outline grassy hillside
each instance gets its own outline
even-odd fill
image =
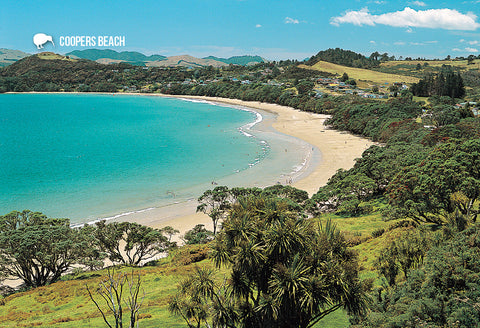
[[[30,54],[23,52],[23,51],[0,48],[0,67],[8,66],[9,65],[21,59],[30,55]]]
[[[63,280],[51,285],[11,295],[0,300],[0,321],[3,327],[34,327],[38,326],[70,328],[93,327],[104,327],[103,319],[88,296],[85,286],[90,286],[92,290],[106,274],[106,269],[97,272],[85,273],[74,276],[66,276]],[[195,266],[214,267],[209,258],[196,263],[190,263],[197,258],[201,259],[205,253],[205,246],[190,246],[179,249],[171,254],[168,258],[159,260],[156,266],[133,269],[142,276],[142,288],[146,291],[145,299],[140,311],[140,327],[187,327],[181,318],[171,315],[168,310],[168,298],[177,292],[177,284],[194,270]],[[371,233],[380,228],[387,228],[393,222],[384,222],[379,213],[353,218],[329,214],[323,216],[317,220],[323,222],[329,218],[333,220],[349,239],[360,238],[365,241],[354,247],[359,253],[359,259],[363,268],[362,277],[376,277],[376,272],[373,266],[373,260],[381,246],[389,240],[396,230],[387,233],[377,238],[372,238]],[[339,310],[322,319],[315,327],[330,328],[349,327],[348,316],[343,310]],[[226,271],[219,271],[217,275],[218,279],[223,279]],[[123,268],[122,271],[130,273],[132,268]]]
[[[201,67],[208,66],[219,67],[226,66],[229,65],[223,62],[212,59],[202,59],[187,55],[183,55],[179,56],[171,56],[164,60],[160,61],[155,61],[149,62],[145,65],[156,67],[174,67],[178,66],[187,67]]]
[[[428,63],[428,66],[435,67],[440,67],[444,65],[447,65],[464,69],[471,68],[477,68],[480,64],[480,59],[475,59],[472,64],[468,65],[468,60],[423,60],[401,61],[389,61],[381,63],[380,66],[381,68],[390,67],[412,66],[416,66],[418,64],[425,65],[423,64]]]
[[[408,75],[422,78],[429,73],[435,74],[441,71],[445,66],[450,67],[462,74],[463,77],[465,77],[464,73],[468,72],[476,76],[480,68],[480,60],[475,58],[470,65],[467,60],[424,60],[402,61],[390,61],[382,63],[379,67],[375,68],[374,70],[385,73],[394,74]],[[474,81],[470,86],[474,87],[478,86],[478,82]],[[464,81],[468,87],[470,79]]]
[[[371,84],[381,85],[381,84],[397,82],[416,83],[419,79],[415,77],[408,76],[396,74],[391,74],[365,69],[343,66],[324,61],[320,61],[312,66],[302,65],[298,66],[305,69],[307,69],[328,72],[328,73],[337,74],[341,76],[343,73],[347,73],[349,77],[355,79],[361,83],[358,83],[360,87],[365,87]]]

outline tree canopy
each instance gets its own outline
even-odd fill
[[[0,274],[4,277],[16,277],[22,280],[27,287],[39,287],[57,281],[81,256],[82,252],[80,240],[77,231],[70,228],[68,219],[59,219],[47,218],[43,213],[27,211],[20,212],[15,211],[0,217]]]

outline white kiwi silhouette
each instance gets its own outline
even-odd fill
[[[49,41],[54,45],[53,39],[52,36],[47,35],[43,33],[38,33],[34,35],[33,40],[34,43],[37,47],[37,49],[43,49],[43,45]]]

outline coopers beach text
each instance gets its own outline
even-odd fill
[[[73,47],[91,47],[95,46],[104,47],[118,47],[125,46],[125,36],[106,36],[108,35],[103,36],[60,36],[59,41],[60,46]]]

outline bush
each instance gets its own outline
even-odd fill
[[[385,229],[381,228],[382,229],[377,229],[372,232],[372,237],[375,238],[379,237],[383,235],[385,231]]]
[[[192,263],[196,263],[208,258],[209,251],[210,249],[208,245],[204,244],[199,244],[195,245],[187,245],[176,250],[173,256],[173,262],[183,265],[187,265]]]

